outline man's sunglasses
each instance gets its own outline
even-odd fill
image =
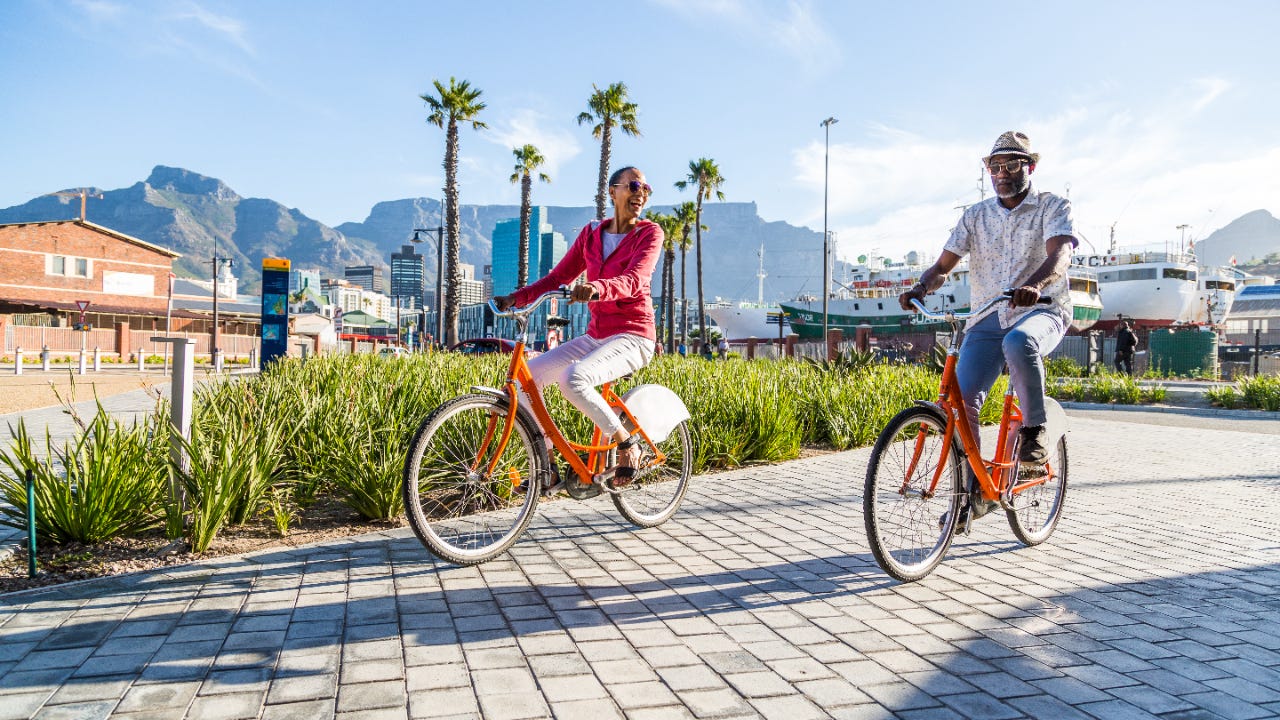
[[[626,183],[619,183],[611,185],[611,187],[626,187],[633,194],[641,191],[641,189],[646,196],[652,195],[652,189],[650,185],[646,183],[642,183],[638,181],[633,180]]]
[[[998,174],[1002,168],[1009,174],[1015,174],[1019,172],[1023,166],[1028,165],[1030,161],[1024,160],[1013,160],[1004,162],[992,162],[987,165],[988,172],[992,175]]]

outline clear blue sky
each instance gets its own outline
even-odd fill
[[[0,3],[0,208],[69,187],[120,188],[141,180],[159,163],[219,178],[243,196],[273,198],[329,225],[363,220],[377,201],[441,195],[444,133],[428,124],[420,96],[436,80],[456,76],[483,90],[485,131],[461,132],[461,201],[518,204],[511,148],[531,141],[548,157],[552,184],[534,186],[538,204],[589,206],[593,201],[599,145],[575,119],[595,85],[624,81],[640,108],[641,138],[618,138],[613,158],[645,169],[661,205],[690,198],[671,187],[697,156],[716,159],[726,178],[726,200],[757,202],[762,217],[821,229],[823,220],[823,117],[837,117],[830,136],[830,224],[844,258],[875,250],[895,258],[912,249],[936,255],[962,204],[978,200],[979,161],[1001,130],[1025,129],[1044,158],[1033,179],[1041,189],[1070,194],[1086,237],[1102,247],[1112,222],[1123,246],[1178,240],[1177,224],[1191,224],[1188,237],[1201,237],[1243,213],[1263,207],[1280,214],[1280,59],[1276,52],[1280,2],[899,3],[801,0],[639,0],[635,2],[379,2],[8,0]]]

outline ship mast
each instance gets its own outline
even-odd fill
[[[1118,221],[1112,224],[1110,228],[1110,240],[1109,244],[1108,255],[1114,254],[1116,250],[1115,235],[1115,228]]]
[[[763,241],[758,251],[759,263],[758,271],[756,276],[758,280],[758,296],[757,303],[763,305],[763,282],[767,275],[763,268],[764,243],[763,245]]]

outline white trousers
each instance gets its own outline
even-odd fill
[[[601,340],[583,335],[529,360],[528,365],[534,380],[540,390],[548,384],[557,384],[568,401],[585,415],[609,437],[623,428],[619,418],[596,388],[602,384],[643,368],[651,359],[654,352],[654,341],[642,336],[623,333]]]

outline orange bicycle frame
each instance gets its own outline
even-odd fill
[[[507,420],[487,472],[492,475],[513,430],[519,408],[520,397],[519,390],[523,389],[529,400],[530,409],[537,423],[555,448],[583,483],[591,483],[595,476],[606,469],[608,452],[616,447],[617,443],[607,439],[598,427],[594,427],[590,443],[585,445],[569,441],[560,430],[548,411],[529,369],[525,355],[525,342],[516,340],[504,387],[509,404]],[[613,389],[610,381],[601,386],[602,397],[632,426],[655,455],[654,465],[662,464],[666,458]],[[471,468],[476,471],[496,433],[498,416],[494,415],[490,419],[484,440],[477,455],[476,467]],[[578,453],[586,453],[585,463]]]

